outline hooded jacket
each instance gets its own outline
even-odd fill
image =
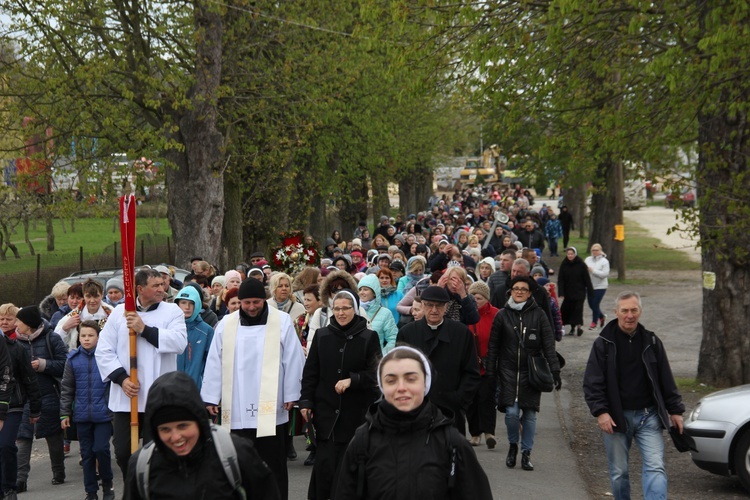
[[[149,484],[150,498],[162,500],[207,499],[216,500],[241,498],[232,489],[222,465],[211,437],[210,423],[207,412],[196,386],[187,374],[177,371],[162,375],[153,383],[147,397],[145,422],[149,423],[156,445],[149,465]],[[242,484],[248,499],[279,499],[279,494],[275,480],[269,468],[260,458],[250,440],[231,434],[241,472]],[[160,438],[157,427],[150,424],[155,414],[165,406],[178,407],[185,410],[195,417],[200,430],[198,441],[187,456],[176,456]],[[123,499],[141,499],[136,474],[139,451],[130,457]]]
[[[369,306],[365,308],[366,312],[371,324],[371,329],[378,333],[380,343],[384,354],[391,350],[395,345],[398,329],[392,313],[387,307],[381,305],[381,287],[378,277],[374,275],[367,275],[360,280],[357,288],[368,287],[374,291],[375,298]]]
[[[36,375],[31,365],[31,360],[28,353],[17,341],[14,333],[12,338],[5,334],[5,339],[12,364],[12,373],[15,382],[12,395],[10,399],[9,412],[23,412],[24,405],[28,401],[30,405],[30,418],[40,417],[41,407],[41,395],[38,384]]]
[[[192,287],[184,287],[177,295],[175,303],[181,300],[188,300],[194,303],[194,309],[191,317],[185,320],[188,340],[186,350],[177,356],[177,369],[187,373],[201,390],[204,369],[214,333],[213,328],[203,321],[201,315],[202,303],[197,291]]]
[[[584,262],[588,268],[591,268],[590,276],[593,289],[608,289],[608,277],[610,273],[610,265],[606,255],[602,252],[599,256],[595,256],[591,255],[587,257]]]
[[[362,498],[366,500],[386,499],[393,500],[454,500],[458,499],[487,500],[492,498],[489,482],[471,447],[464,437],[452,427],[453,421],[427,399],[421,407],[397,419],[387,415],[383,407],[389,403],[379,402],[371,407],[366,418],[368,438],[367,449],[359,434],[352,440],[343,459],[333,500],[347,500],[357,498],[358,477],[358,455],[364,455],[364,493]],[[449,489],[450,469],[451,465],[450,446],[455,446],[456,454],[455,485]]]

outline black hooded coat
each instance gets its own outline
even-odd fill
[[[159,500],[174,499],[202,499],[211,500],[240,498],[230,484],[211,438],[210,424],[207,411],[196,385],[186,373],[175,371],[163,375],[155,381],[149,391],[146,407],[146,425],[150,425],[153,415],[166,406],[179,407],[194,415],[200,429],[200,436],[197,443],[187,456],[181,457],[172,452],[161,440],[155,425],[151,430],[156,443],[149,467],[149,486],[150,498]],[[242,484],[248,499],[262,499],[275,500],[280,498],[276,482],[271,471],[259,456],[250,440],[232,435],[242,479]],[[123,499],[140,499],[136,473],[139,451],[130,457]]]

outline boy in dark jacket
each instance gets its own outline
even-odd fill
[[[102,482],[104,500],[114,500],[113,479],[109,441],[112,434],[111,416],[107,407],[106,396],[109,387],[100,378],[95,356],[95,351],[100,330],[98,322],[94,320],[88,320],[79,325],[79,340],[81,345],[75,350],[69,353],[63,376],[60,409],[61,426],[64,430],[70,427],[71,415],[77,426],[79,443],[81,450],[86,500],[98,500],[97,462]],[[76,410],[72,411],[74,401]]]

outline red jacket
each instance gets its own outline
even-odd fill
[[[480,374],[485,375],[485,369],[483,361],[487,354],[490,334],[495,316],[500,310],[487,302],[483,307],[478,310],[480,318],[479,322],[468,326],[474,336],[474,340],[480,363]]]

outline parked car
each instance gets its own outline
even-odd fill
[[[89,278],[95,279],[100,282],[102,286],[106,286],[106,281],[113,277],[122,275],[122,268],[105,268],[101,269],[97,269],[85,270],[72,273],[71,275],[61,280],[66,282],[71,285],[82,282]],[[184,282],[185,277],[191,272],[181,268],[175,268],[175,273],[174,278],[182,282]],[[147,266],[136,266],[134,270],[136,272],[144,268],[153,268],[157,265]],[[170,264],[158,264],[168,266]]]
[[[671,208],[675,206],[682,207],[692,208],[695,206],[696,198],[695,191],[690,188],[685,188],[679,195],[675,192],[669,193],[665,199],[665,204],[667,208]]]
[[[702,398],[685,420],[685,433],[694,438],[698,452],[691,452],[692,461],[700,468],[719,475],[737,475],[745,489],[750,493],[750,384],[716,392]]]

